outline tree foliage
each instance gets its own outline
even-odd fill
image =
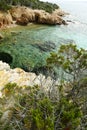
[[[5,130],[53,130],[64,129],[70,127],[70,129],[74,127],[76,129],[79,124],[81,115],[81,111],[80,110],[74,103],[69,101],[66,97],[63,97],[59,99],[53,99],[53,94],[52,97],[44,91],[42,91],[42,88],[38,86],[28,87],[30,86],[25,86],[19,87],[18,85],[8,83],[2,91],[3,96],[0,100],[1,103],[0,108],[0,129]],[[4,106],[4,110],[3,108]]]
[[[87,70],[87,51],[81,48],[82,49],[78,49],[76,45],[72,44],[68,44],[66,45],[61,45],[57,53],[54,52],[49,55],[51,56],[47,59],[47,63],[48,67],[53,67],[54,65],[58,67],[59,69],[59,67],[63,69],[65,72],[73,77],[73,82],[74,80],[77,81],[81,79],[81,74],[83,78],[83,75],[85,75]]]
[[[86,90],[87,92],[87,86],[86,88],[87,84],[87,50],[81,49],[83,48],[79,49],[78,49],[76,45],[74,44],[68,44],[64,45],[61,45],[57,53],[54,52],[50,54],[50,56],[47,60],[47,64],[48,68],[52,70],[55,65],[59,71],[60,68],[64,74],[64,79],[66,83],[65,82],[66,86],[65,84],[68,93],[67,94],[67,98],[72,100],[77,106],[79,106],[84,114],[83,115],[83,119],[87,114],[86,110],[87,106],[87,95]],[[83,124],[85,123],[86,125],[86,120]],[[87,127],[83,125],[86,129]]]
[[[53,10],[54,12],[54,10],[59,8],[59,6],[58,5],[47,2],[43,2],[38,0],[0,0],[0,9],[5,10],[9,10],[7,9],[11,8],[12,4],[13,5],[17,6],[15,5],[19,5],[23,6],[21,5],[25,6],[35,9],[41,9],[46,11],[50,13],[52,13]]]
[[[66,44],[68,45],[62,45],[58,51],[57,53],[51,53],[50,57],[47,60],[48,67],[52,69],[55,64],[58,68],[61,68],[64,72],[69,74],[69,77],[71,74],[71,80],[60,81],[59,84],[55,84],[55,79],[53,82],[52,86],[49,87],[49,90],[45,90],[45,86],[40,86],[36,85],[31,87],[29,86],[19,86],[16,84],[12,84],[10,83],[5,86],[2,91],[2,98],[0,98],[1,105],[0,106],[0,129],[3,130],[82,130],[86,130],[87,128],[86,124],[87,118],[86,120],[87,114],[87,77],[86,73],[87,69],[87,51],[82,49],[77,49],[76,45],[70,44]]]

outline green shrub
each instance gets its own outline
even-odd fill
[[[22,5],[35,9],[42,9],[50,13],[52,13],[53,10],[54,12],[54,10],[59,8],[59,6],[58,5],[46,2],[44,2],[37,0],[10,0],[12,1],[7,0],[3,0],[1,1],[0,2],[0,9],[5,10],[5,11],[9,9],[11,6],[12,5]]]
[[[18,85],[8,83],[2,91],[3,95],[3,98],[0,99],[1,104],[0,107],[0,112],[1,110],[0,117],[0,129],[3,130],[15,130],[13,129],[20,130],[57,130],[61,128],[62,129],[66,128],[69,123],[72,129],[77,128],[77,127],[80,123],[81,113],[81,111],[77,105],[76,107],[76,105],[65,97],[60,98],[60,100],[56,99],[54,100],[52,94],[52,98],[47,95],[44,90],[42,93],[42,89],[38,86],[37,85],[32,87],[23,86],[19,87]],[[2,118],[5,112],[9,112],[8,117],[9,118],[4,119],[2,123]],[[5,107],[5,109],[2,108]],[[14,105],[11,105],[12,104]]]

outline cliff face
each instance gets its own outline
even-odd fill
[[[48,24],[52,25],[59,24],[64,24],[64,20],[59,16],[63,16],[64,14],[64,12],[59,9],[54,11],[54,12],[50,14],[46,12],[43,10],[35,10],[25,7],[13,7],[10,11],[11,14],[14,20],[15,19],[16,20],[18,24],[26,24],[30,22],[33,22],[43,24]]]
[[[41,74],[37,76],[35,73],[26,72],[23,70],[19,68],[11,69],[9,65],[8,64],[1,61],[0,62],[0,90],[2,90],[7,83],[17,83],[18,86],[25,86],[23,85],[30,86],[39,85],[41,87],[45,87],[46,90],[48,90],[51,85],[52,85],[53,81],[51,78],[51,77],[46,78],[45,76]],[[57,83],[56,81],[55,84]]]
[[[0,12],[0,28],[4,27],[2,26],[7,26],[13,23],[12,17],[9,11],[7,12]]]
[[[57,9],[51,13],[51,14],[43,10],[34,10],[27,7],[21,6],[17,6],[12,7],[8,12],[0,12],[0,28],[2,28],[6,26],[6,27],[13,24],[15,22],[16,24],[25,25],[26,25],[30,22],[32,22],[42,24],[56,25],[57,24],[61,25],[62,24],[66,24],[66,22],[62,19],[61,15],[62,16],[65,14],[62,10],[58,9]]]

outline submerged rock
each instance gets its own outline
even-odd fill
[[[38,43],[33,45],[34,46],[37,48],[39,48],[40,51],[42,51],[46,52],[51,51],[56,48],[56,47],[55,43],[48,41],[43,44]]]

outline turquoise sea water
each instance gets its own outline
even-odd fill
[[[79,21],[84,24],[84,23],[87,24],[87,1],[81,0],[77,0],[79,1],[75,0],[74,1],[72,0],[65,0],[67,1],[62,0],[58,2],[59,1],[53,0],[57,3],[59,3],[60,7],[63,7],[61,8],[65,10],[75,17],[76,20]]]
[[[76,43],[78,47],[83,47],[81,48],[87,49],[87,15],[85,11],[86,9],[87,11],[86,5],[87,7],[87,3],[78,3],[79,2],[73,3],[72,2],[64,3],[60,2],[60,6],[65,10],[68,12],[70,12],[70,15],[68,15],[63,19],[70,20],[73,22],[68,22],[68,25],[66,26],[63,25],[59,26],[54,26],[40,25],[36,25],[32,24],[28,26],[20,26],[13,28],[5,30],[1,33],[7,37],[4,40],[0,41],[0,60],[3,60],[3,57],[1,52],[4,52],[10,54],[12,57],[12,62],[9,64],[13,67],[20,67],[26,70],[27,71],[31,71],[36,69],[34,68],[39,68],[44,66],[46,63],[46,59],[50,53],[52,51],[56,51],[61,44],[74,43]],[[6,60],[4,57],[4,61]]]
[[[67,29],[65,29],[69,32],[67,33],[70,33],[69,38],[71,37],[79,47],[83,47],[83,48],[87,49],[87,37],[86,39],[87,33],[87,1],[82,0],[84,1],[67,1],[63,2],[65,1],[60,1],[59,3],[60,7],[61,7],[65,10],[71,14],[65,18],[68,19],[72,21],[72,22],[74,22],[69,24]]]

